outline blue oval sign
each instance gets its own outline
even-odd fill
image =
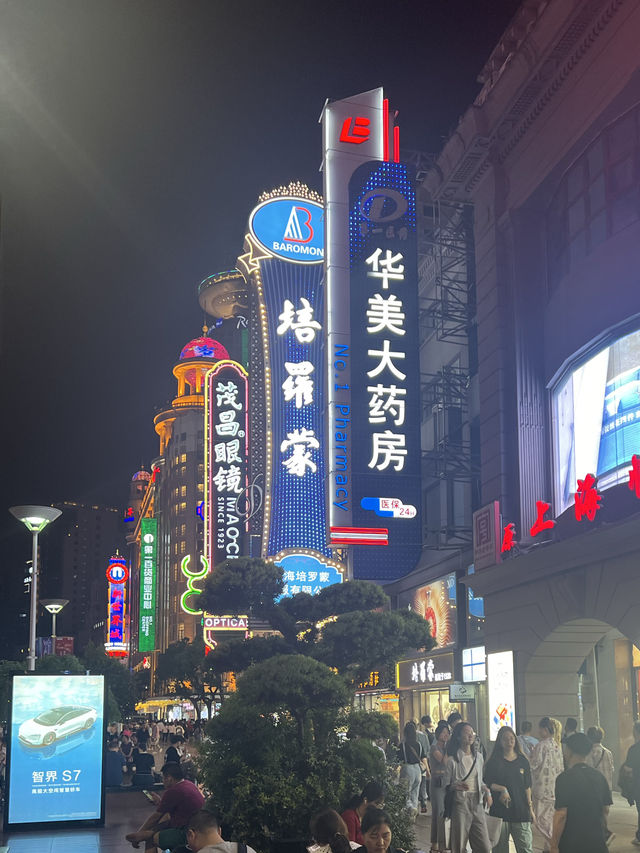
[[[306,199],[291,197],[283,197],[269,200],[256,207],[251,215],[249,225],[251,233],[263,247],[276,257],[295,263],[321,263],[324,259],[324,209],[320,204]]]

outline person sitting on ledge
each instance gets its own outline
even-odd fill
[[[141,842],[145,842],[145,850],[150,853],[160,847],[161,850],[172,849],[186,844],[186,827],[192,816],[204,806],[204,797],[195,784],[185,779],[179,764],[169,763],[162,767],[163,784],[166,789],[162,797],[153,792],[151,796],[156,804],[156,809],[147,819],[137,831],[126,835],[126,840],[130,842],[134,848],[138,848]]]

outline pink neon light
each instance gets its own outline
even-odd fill
[[[387,162],[389,161],[389,99],[383,99],[383,160]]]
[[[394,162],[399,163],[400,161],[400,131],[399,126],[395,125],[393,131],[394,140],[393,138],[394,147]]]

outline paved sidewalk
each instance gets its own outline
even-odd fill
[[[611,853],[629,853],[640,849],[631,843],[637,827],[637,812],[635,806],[631,807],[618,793],[614,792],[613,797],[614,802],[609,814],[609,828],[617,835],[609,847]],[[429,815],[419,814],[416,823],[416,841],[418,849],[424,851],[430,851],[430,834],[431,820]],[[537,853],[543,849],[542,838],[534,829],[534,849]],[[515,853],[515,847],[511,841],[510,852]]]
[[[11,832],[4,834],[0,833],[0,846],[5,845],[9,847],[9,853],[134,853],[131,844],[125,841],[125,835],[139,827],[154,808],[140,791],[128,791],[122,793],[106,794],[105,827],[97,829],[67,829],[32,832]]]

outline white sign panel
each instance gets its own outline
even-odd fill
[[[513,651],[496,652],[487,655],[490,738],[490,740],[495,741],[499,730],[503,726],[509,726],[515,730],[515,700]]]

